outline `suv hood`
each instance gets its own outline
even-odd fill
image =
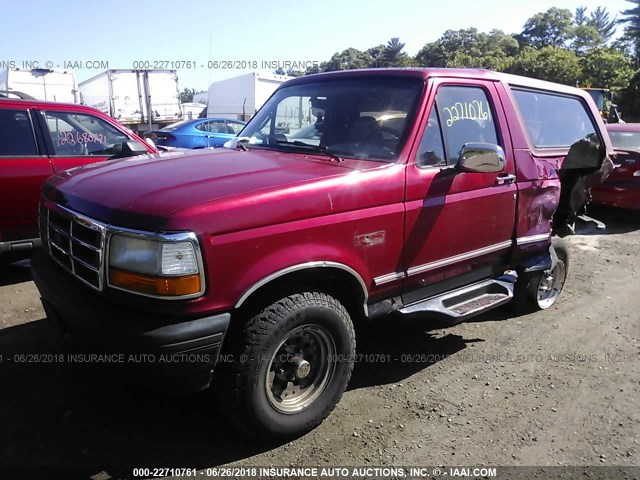
[[[154,231],[162,227],[165,220],[173,213],[192,206],[272,188],[306,182],[347,173],[355,169],[359,170],[379,167],[380,163],[352,160],[337,164],[328,157],[296,153],[259,150],[237,151],[224,149],[199,153],[190,152],[179,152],[157,156],[143,156],[96,164],[65,171],[49,179],[43,188],[45,198],[102,222],[127,228]]]

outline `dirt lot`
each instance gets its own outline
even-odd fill
[[[358,353],[383,354],[390,362],[358,362],[348,391],[333,414],[316,431],[285,445],[266,445],[247,440],[230,428],[206,394],[185,398],[164,397],[97,374],[90,366],[19,363],[14,354],[63,351],[63,343],[46,322],[36,291],[24,264],[11,267],[0,276],[0,465],[83,466],[74,472],[89,475],[104,471],[115,477],[131,475],[124,466],[207,467],[229,464],[244,466],[372,465],[379,466],[412,465],[536,465],[625,466],[640,464],[640,214],[602,210],[595,213],[609,225],[606,232],[584,227],[579,234],[567,239],[572,257],[568,282],[560,302],[551,310],[513,318],[507,312],[495,311],[455,328],[428,331],[420,320],[368,324],[358,330]]]

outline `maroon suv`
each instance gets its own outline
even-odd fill
[[[302,77],[283,84],[226,149],[152,158],[142,157],[90,166],[55,176],[45,183],[40,206],[41,237],[45,248],[32,259],[32,272],[49,318],[97,351],[144,354],[124,357],[123,370],[166,392],[189,392],[212,386],[230,419],[252,435],[284,438],[299,435],[318,425],[332,411],[348,384],[354,364],[356,344],[353,322],[379,321],[368,328],[402,328],[401,317],[416,314],[454,324],[509,302],[524,308],[551,308],[561,293],[570,263],[565,246],[552,235],[570,225],[579,211],[585,177],[598,172],[613,149],[596,106],[587,92],[567,86],[479,70],[417,69],[333,72]]]
[[[31,253],[32,249],[39,244],[37,213],[41,186],[48,177],[68,169],[109,159],[143,153],[155,153],[154,149],[109,117],[94,109],[81,105],[39,101],[25,95],[13,93],[9,95],[0,95],[0,260],[12,260]],[[8,98],[18,96],[23,98]]]

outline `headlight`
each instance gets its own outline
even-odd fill
[[[640,170],[636,170],[633,174],[634,177],[640,177]]]
[[[161,236],[150,240],[140,236],[131,236],[115,234],[111,237],[109,249],[109,285],[128,291],[166,298],[191,297],[202,293],[204,288],[199,261],[199,248],[195,235],[186,233]]]

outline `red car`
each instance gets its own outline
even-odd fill
[[[640,210],[640,123],[625,123],[623,124],[608,124],[606,127],[610,136],[616,155],[614,160],[615,168],[604,183],[592,189],[593,203],[631,209]]]
[[[57,103],[37,100],[22,94],[10,94],[21,98],[10,98],[8,93],[0,96],[0,260],[9,261],[26,256],[40,243],[38,236],[38,204],[41,186],[48,177],[68,169],[113,158],[117,158],[144,153],[156,153],[155,149],[112,119],[97,110],[82,105]]]
[[[280,86],[227,148],[123,160],[81,168],[50,178],[43,186],[40,208],[42,249],[32,257],[31,270],[49,320],[94,351],[121,354],[128,360],[112,368],[148,385],[172,393],[190,393],[212,385],[225,416],[249,434],[267,438],[294,438],[317,426],[331,411],[344,393],[357,358],[354,322],[371,329],[403,329],[398,317],[420,315],[453,325],[508,302],[524,309],[550,309],[560,296],[570,264],[566,246],[552,235],[572,221],[583,203],[574,201],[586,175],[599,171],[612,147],[603,122],[589,94],[580,89],[527,78],[478,70],[420,69],[377,69],[334,72],[296,78]]]

